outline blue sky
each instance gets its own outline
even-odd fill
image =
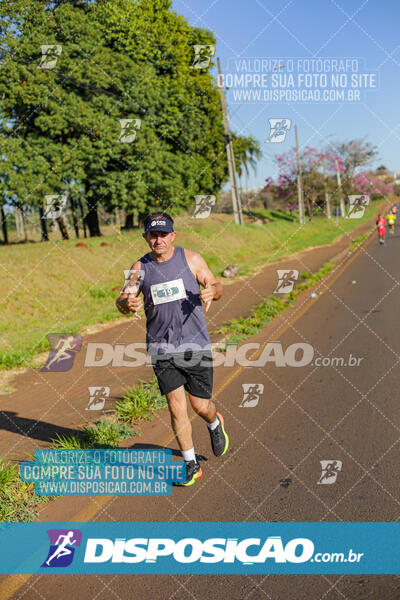
[[[351,76],[356,72],[373,74],[375,78],[368,79],[368,84],[377,87],[360,91],[360,100],[327,102],[320,100],[313,102],[261,101],[256,97],[252,103],[234,96],[231,88],[226,94],[232,129],[246,135],[252,135],[262,143],[263,159],[259,162],[256,175],[250,174],[248,187],[262,185],[266,177],[276,175],[272,157],[287,150],[294,145],[294,122],[298,126],[300,144],[321,147],[335,140],[342,141],[364,137],[379,147],[379,157],[374,166],[384,163],[389,170],[400,171],[399,143],[400,139],[399,95],[400,53],[399,27],[400,19],[400,0],[173,0],[173,10],[186,17],[191,25],[212,30],[217,38],[216,56],[220,57],[223,73],[243,73],[243,65],[249,65],[247,60],[255,57],[267,59],[277,57],[284,66],[274,72],[288,76],[289,60],[293,59],[295,84],[298,89],[298,76],[305,71],[297,59],[327,58],[332,59],[358,58],[358,63],[347,69],[346,95],[350,86]],[[291,127],[282,143],[267,143],[270,118],[291,119]],[[319,74],[311,89],[322,88]],[[326,73],[330,88],[332,74],[325,69],[320,73]],[[281,80],[282,86],[291,82]],[[245,58],[245,63],[234,62]]]

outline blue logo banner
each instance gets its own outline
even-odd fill
[[[295,574],[400,574],[400,523],[284,523],[243,522],[239,523],[183,522],[100,523],[0,523],[0,547],[7,548],[0,562],[0,574],[62,573],[67,574],[247,574],[256,573]]]

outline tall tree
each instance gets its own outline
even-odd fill
[[[1,10],[8,20],[0,32],[3,42],[2,67],[0,74],[0,96],[3,100],[0,130],[7,140],[0,167],[7,175],[10,188],[20,205],[42,206],[46,194],[63,194],[77,184],[84,192],[87,209],[85,220],[91,235],[100,235],[98,208],[100,202],[109,212],[117,206],[141,216],[155,207],[179,211],[193,204],[195,194],[217,192],[228,178],[219,94],[208,68],[193,68],[194,44],[213,46],[217,42],[211,32],[193,27],[171,10],[169,0],[57,0],[49,3],[38,0],[6,0]],[[54,46],[52,57],[42,55],[43,45]]]
[[[376,158],[378,154],[377,147],[363,139],[355,139],[347,142],[335,143],[331,144],[333,147],[333,151],[340,157],[345,168],[345,173],[344,177],[349,180],[353,178],[356,172],[360,167],[364,167],[370,164],[372,160]]]

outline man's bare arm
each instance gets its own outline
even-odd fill
[[[124,286],[122,292],[116,301],[116,305],[120,313],[127,315],[132,312],[141,318],[137,313],[142,307],[142,301],[139,296],[140,290],[139,291],[140,277],[139,273],[141,265],[140,261],[137,261],[131,268],[131,275],[128,282]]]
[[[223,288],[220,282],[218,282],[209,268],[205,260],[197,253],[185,250],[187,260],[189,265],[199,284],[203,286],[204,289],[200,292],[201,299],[205,304],[205,310],[208,311],[211,301],[221,299]]]

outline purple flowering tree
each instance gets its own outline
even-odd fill
[[[373,199],[384,196],[393,194],[394,192],[392,184],[386,182],[380,178],[377,178],[376,175],[370,172],[361,172],[354,176],[353,183],[354,192],[361,194],[368,195]]]
[[[340,156],[329,150],[322,152],[307,145],[300,153],[300,161],[302,173],[303,188],[304,200],[308,215],[309,220],[312,220],[317,202],[323,205],[324,199],[324,193],[330,180],[324,178],[323,169],[324,162],[326,171],[330,177],[338,171],[346,170]],[[296,149],[292,147],[289,151],[280,155],[276,155],[274,161],[279,173],[275,181],[270,176],[266,181],[267,188],[273,193],[275,198],[285,204],[297,204],[297,172]],[[332,189],[332,180],[330,186]]]

